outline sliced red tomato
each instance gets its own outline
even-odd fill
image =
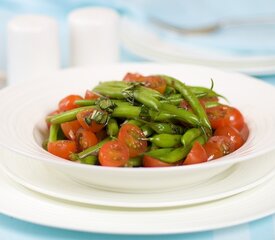
[[[104,144],[101,148],[99,152],[99,161],[102,166],[119,167],[121,167],[125,165],[129,159],[129,151],[126,145],[118,140],[113,140],[115,141],[110,141]]]
[[[207,114],[212,127],[212,128],[216,129],[220,127],[227,126],[232,126],[238,130],[240,131],[244,126],[244,119],[240,111],[236,108],[225,105],[220,105],[218,106],[206,109]]]
[[[61,124],[61,128],[64,134],[67,138],[67,139],[71,140],[75,140],[76,138],[76,134],[77,130],[81,127],[80,122],[79,124],[78,120],[73,120],[75,121],[66,122]]]
[[[100,131],[104,128],[104,126],[103,124],[99,124],[94,121],[95,120],[90,120],[90,116],[91,117],[93,113],[96,109],[90,108],[91,109],[87,109],[80,112],[76,115],[77,119],[82,127],[87,130],[89,130],[95,133],[99,132]]]
[[[155,158],[145,155],[143,158],[143,167],[168,167],[175,166],[178,164],[174,163],[172,164],[164,162]]]
[[[234,151],[234,145],[230,139],[229,137],[223,136],[213,136],[204,144],[204,148],[207,154],[208,158],[208,160],[211,160],[219,158],[228,154]]]
[[[77,103],[76,105],[75,102],[77,100],[82,100],[83,98],[81,96],[77,95],[69,95],[67,96],[61,100],[60,101],[58,105],[59,106],[59,110],[62,112],[70,110],[78,107]]]
[[[49,152],[57,156],[65,159],[69,159],[70,155],[71,154],[77,152],[77,146],[75,141],[67,140],[60,140],[53,142],[49,142],[47,147]]]
[[[123,124],[119,131],[118,138],[121,142],[122,142],[128,147],[129,151],[130,157],[135,157],[142,153],[146,151],[147,147],[147,141],[143,139],[145,138],[145,137],[141,129],[137,126],[133,124],[127,123],[125,124]]]
[[[196,141],[193,145],[193,146],[191,150],[184,161],[183,164],[184,165],[198,164],[199,163],[206,162],[208,160],[208,156],[205,150],[202,145],[198,142]]]
[[[87,100],[95,100],[99,98],[101,97],[96,93],[92,91],[88,90],[86,90],[85,95],[85,97],[83,97]]]
[[[87,130],[83,128],[79,128],[77,132],[76,133],[76,138],[78,145],[78,146],[81,151],[86,149],[97,144],[98,142],[98,140],[95,134],[89,130]]]
[[[235,128],[230,126],[224,126],[216,129],[214,133],[215,136],[225,136],[229,137],[232,142],[234,146],[234,151],[241,147],[244,143],[245,142],[239,131]]]
[[[143,83],[146,87],[154,89],[159,92],[163,94],[165,92],[166,86],[167,85],[165,80],[159,76],[154,75],[148,76],[144,76],[140,74],[136,73],[127,73],[123,79],[124,81],[131,82],[138,82]]]
[[[249,133],[249,129],[246,123],[245,123],[243,127],[240,132],[241,135],[244,141],[246,141],[248,139]]]

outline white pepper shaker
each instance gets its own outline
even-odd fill
[[[98,7],[90,7],[74,10],[69,16],[70,44],[70,62],[72,66],[82,66],[94,64],[98,64],[113,63],[119,61],[119,36],[118,32],[119,28],[119,16],[113,9]]]
[[[52,72],[60,68],[60,56],[58,24],[57,24],[56,20],[50,17],[41,15],[21,15],[12,19],[8,24],[8,38],[7,43],[8,47],[7,54],[8,72],[7,76],[8,84],[12,84],[16,82],[20,82],[33,79]]]

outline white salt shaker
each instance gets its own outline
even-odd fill
[[[95,64],[113,63],[119,61],[119,15],[114,10],[100,7],[91,7],[87,8],[78,9],[69,14],[70,44],[70,62],[72,66],[81,66]]]
[[[8,48],[7,52],[8,72],[7,76],[8,84],[12,84],[16,82],[20,82],[37,78],[45,74],[48,74],[60,68],[60,60],[59,37],[58,26],[56,20],[50,17],[41,15],[21,15],[12,19],[8,24],[8,38],[7,42]]]

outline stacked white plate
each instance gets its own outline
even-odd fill
[[[6,103],[0,106],[1,116],[0,154],[1,158],[0,181],[1,194],[0,212],[28,221],[44,225],[82,231],[127,234],[154,234],[181,233],[215,229],[238,224],[263,217],[275,212],[275,155],[274,151],[275,141],[275,113],[269,107],[268,103],[275,100],[275,89],[271,86],[249,77],[240,74],[226,73],[214,69],[185,65],[125,64],[121,65],[65,70],[32,82],[6,88],[0,92],[0,98]],[[234,106],[238,107],[244,114],[250,129],[250,137],[242,148],[222,159],[202,164],[162,169],[115,169],[84,165],[63,160],[49,154],[41,148],[37,126],[46,113],[55,108],[58,100],[66,94],[83,94],[86,89],[96,85],[98,81],[122,78],[127,71],[149,74],[158,73],[172,75],[181,79],[190,84],[207,86],[210,78],[214,79],[217,91],[227,96]],[[159,183],[166,181],[176,185],[171,179],[181,172],[186,177],[194,175],[192,184],[183,181],[182,187],[170,190],[162,189]],[[131,175],[140,176],[134,189],[119,190],[110,188],[115,181],[118,186],[127,180],[132,181]],[[155,179],[147,178],[148,184],[146,191],[140,191],[145,184],[143,177],[150,173]],[[102,178],[96,182],[91,175],[102,173]],[[148,186],[159,188],[157,192],[148,192]],[[84,174],[90,173],[91,178],[88,186]],[[208,170],[211,174],[204,174]]]
[[[169,41],[169,38],[165,37],[157,31],[155,31],[154,27],[149,28],[144,26],[146,24],[140,24],[129,18],[126,17],[122,19],[121,30],[121,36],[124,46],[131,52],[145,59],[166,63],[180,63],[195,64],[213,67],[225,70],[230,70],[242,72],[251,75],[267,75],[275,73],[275,55],[255,55],[247,56],[239,54],[231,55],[213,50],[204,48],[200,46],[192,46],[182,43],[184,42]]]

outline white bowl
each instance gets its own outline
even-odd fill
[[[275,88],[265,83],[244,75],[233,73],[227,73],[213,69],[189,65],[126,64],[121,65],[101,66],[86,68],[69,69],[41,78],[36,81],[8,87],[0,91],[0,97],[2,101],[0,120],[0,145],[6,149],[29,158],[35,159],[42,162],[54,170],[62,172],[79,182],[95,187],[112,191],[129,192],[157,192],[173,190],[201,183],[222,172],[240,162],[255,158],[275,148],[275,112],[272,108],[275,101]],[[214,89],[228,98],[233,106],[239,108],[244,115],[251,133],[246,143],[239,149],[233,153],[217,160],[201,164],[195,165],[166,168],[117,168],[86,165],[68,161],[52,155],[41,147],[46,129],[45,116],[57,107],[58,100],[69,94],[84,94],[86,89],[90,89],[100,81],[108,80],[121,79],[127,71],[134,72],[139,72],[143,74],[166,74],[176,77],[190,85],[197,85],[210,86],[211,77],[215,83]]]

